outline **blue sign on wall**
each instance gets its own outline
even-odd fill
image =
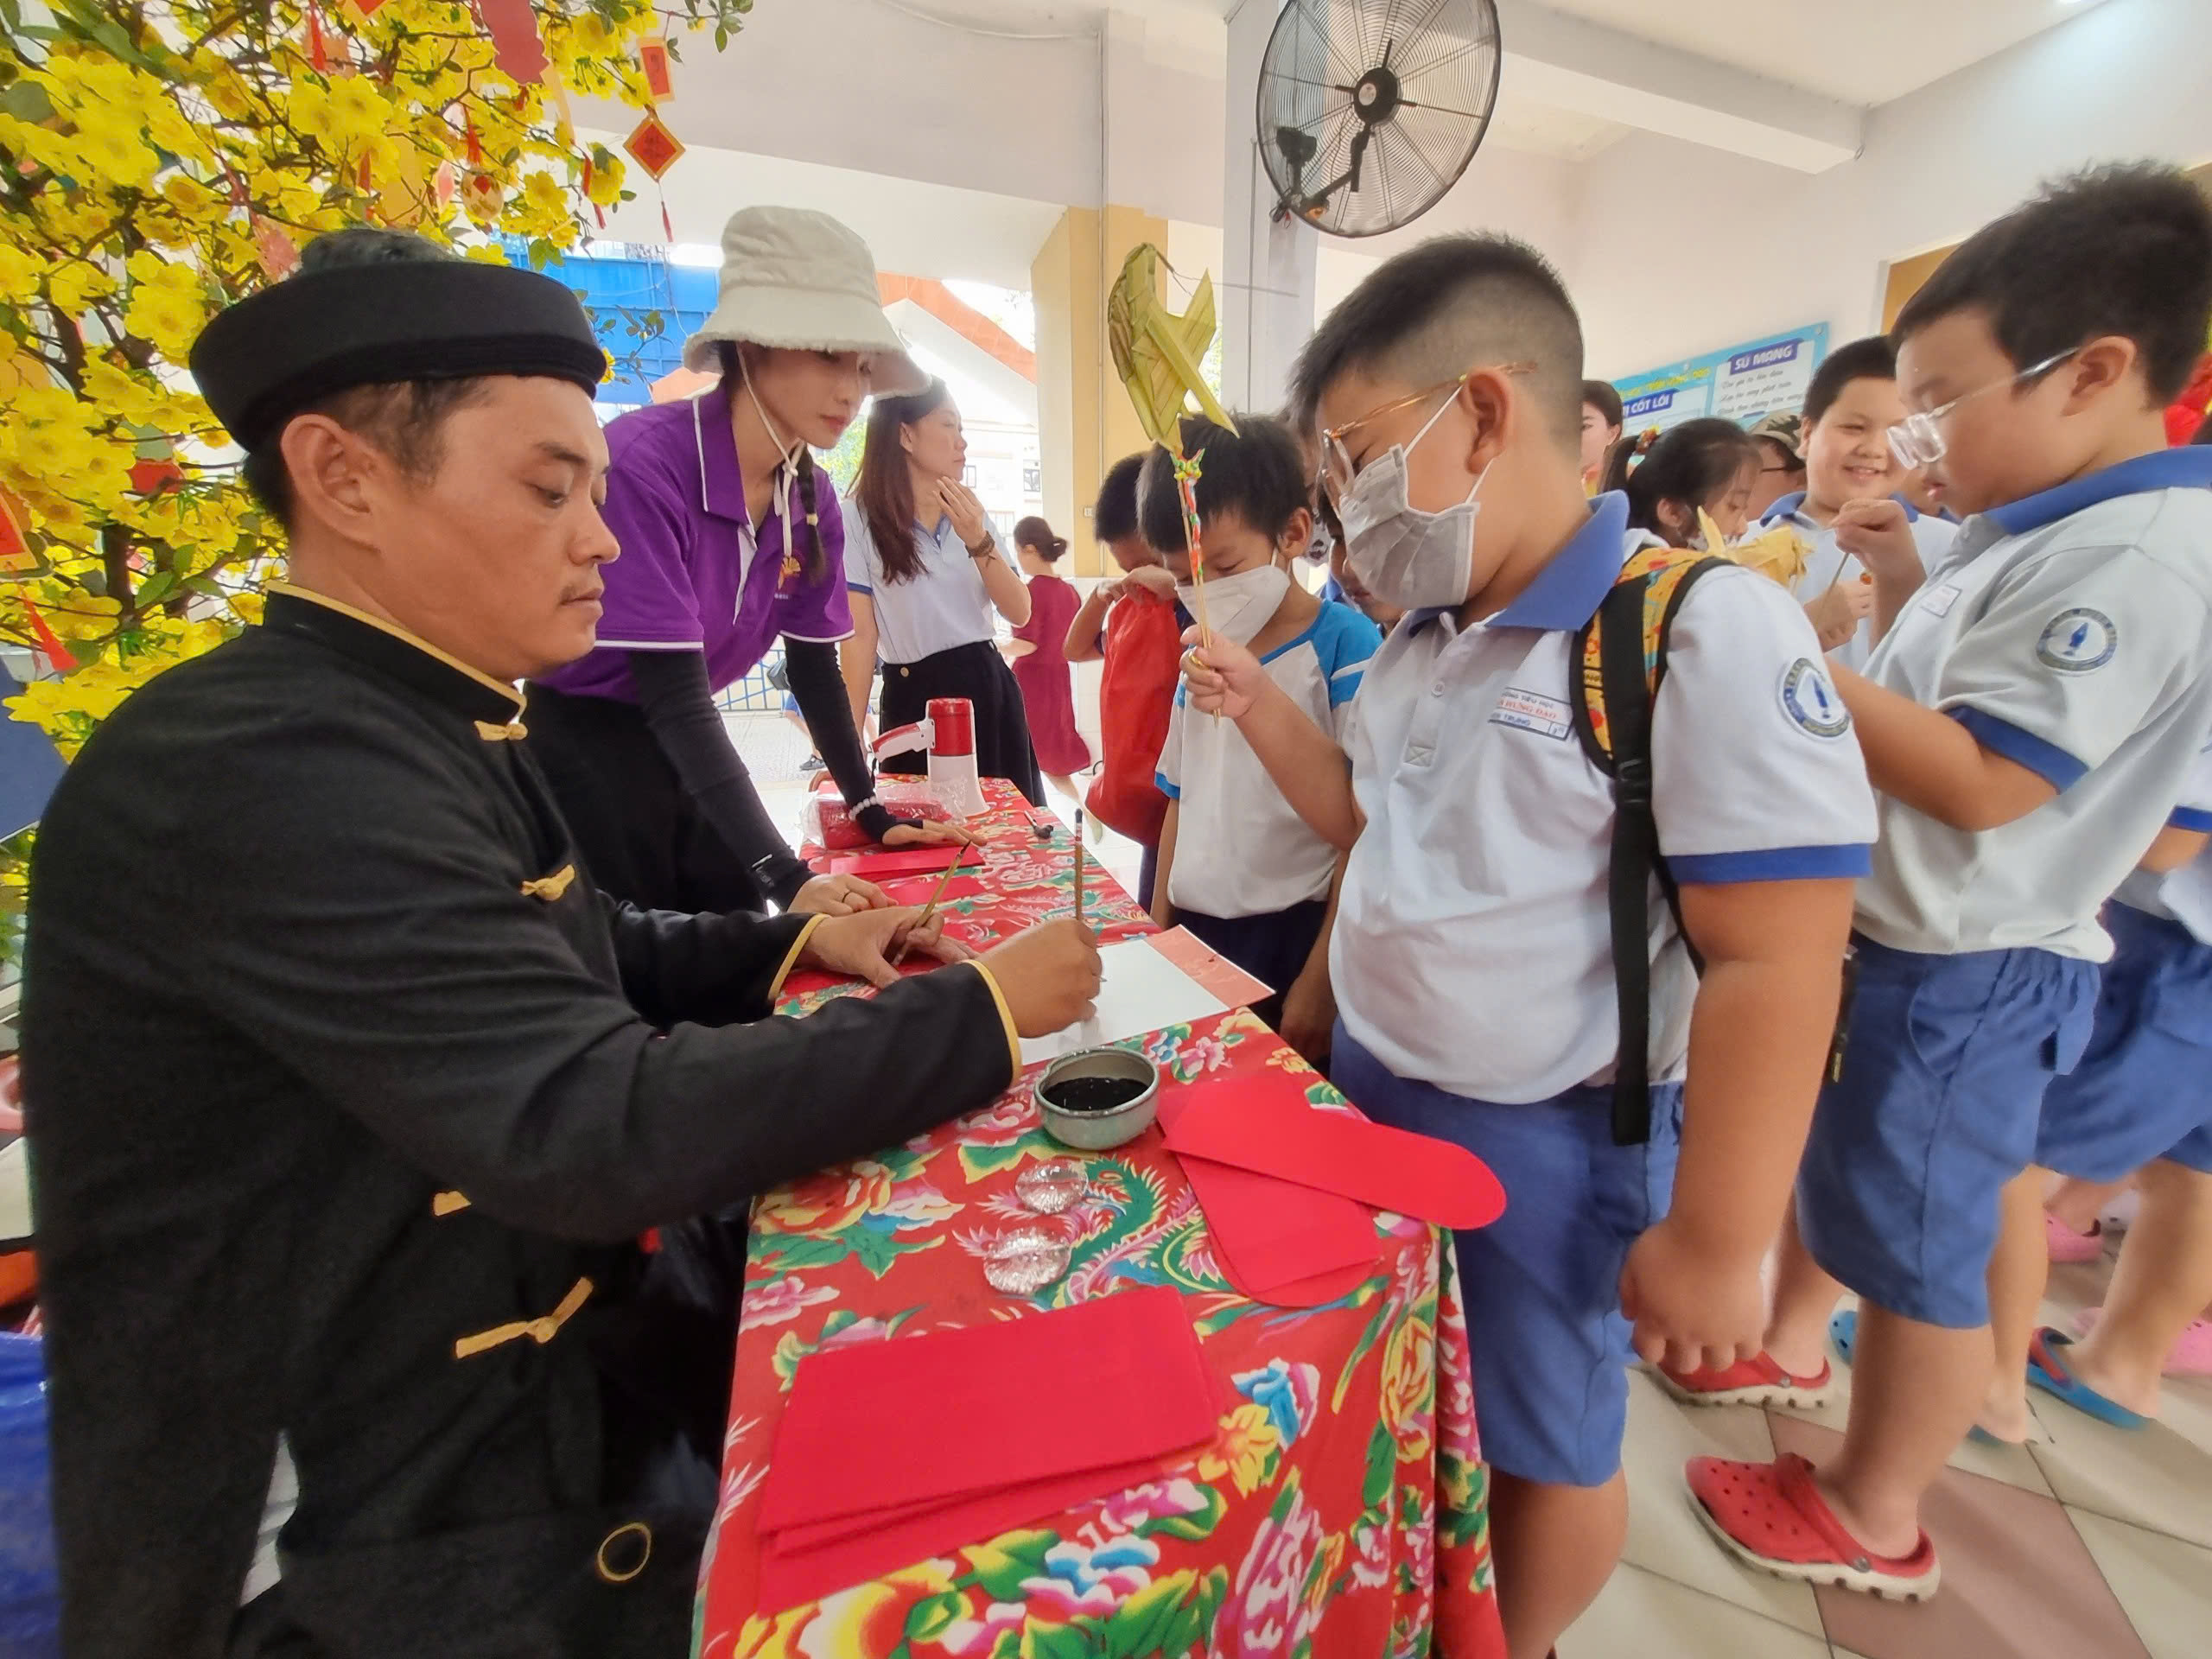
[[[11,836],[37,821],[64,770],[64,764],[50,739],[39,728],[13,720],[5,708],[0,706],[0,840]],[[4,668],[0,668],[0,703],[17,695],[22,688]]]
[[[1747,425],[1767,413],[1800,408],[1814,370],[1826,353],[1829,326],[1824,323],[1688,359],[1665,367],[1616,379],[1612,383],[1623,398],[1624,430],[1632,434],[1710,415],[1723,416]]]
[[[599,388],[599,400],[613,404],[643,404],[652,402],[651,384],[680,367],[682,343],[704,323],[717,297],[718,274],[715,269],[674,264],[663,258],[629,254],[614,257],[580,257],[549,261],[543,272],[577,291],[613,364],[617,378]],[[528,267],[525,240],[508,238],[508,257],[516,264]]]

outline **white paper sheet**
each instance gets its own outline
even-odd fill
[[[1095,1017],[1044,1038],[1024,1039],[1020,1046],[1024,1065],[1223,1013],[1228,1007],[1141,938],[1108,944],[1101,949],[1103,980]]]

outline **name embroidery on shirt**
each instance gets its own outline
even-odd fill
[[[1829,740],[1840,738],[1852,728],[1851,715],[1821,668],[1810,658],[1800,658],[1789,665],[1780,680],[1779,695],[1783,710],[1790,721],[1814,737]]]
[[[1535,733],[1561,741],[1570,737],[1573,728],[1571,711],[1567,702],[1510,686],[1504,690],[1489,719],[1491,722]]]
[[[1963,590],[1954,585],[1946,584],[1929,592],[1922,602],[1922,607],[1928,614],[1939,619],[1946,616],[1961,595]]]
[[[2117,651],[2117,631],[2110,618],[2094,609],[2080,607],[2063,611],[2047,625],[2038,639],[2035,652],[2039,661],[2052,670],[2065,673],[2087,673],[2102,667],[2113,660]]]

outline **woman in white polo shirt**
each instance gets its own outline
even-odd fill
[[[972,703],[978,772],[1012,780],[1033,804],[1043,804],[1042,785],[1018,685],[995,644],[994,611],[1018,627],[1031,614],[1027,588],[1004,552],[980,500],[962,483],[966,452],[960,417],[942,380],[913,395],[876,398],[871,409],[857,486],[843,505],[846,569],[854,631],[844,648],[843,673],[857,722],[865,723],[870,681],[879,659],[884,671],[879,728],[885,731],[923,719],[931,698],[966,698]],[[921,772],[926,761],[917,752],[886,760],[885,772]]]

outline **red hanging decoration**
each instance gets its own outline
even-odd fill
[[[594,181],[594,174],[592,158],[588,153],[583,156],[580,184],[588,199]],[[599,229],[604,230],[606,226],[606,216],[600,204],[594,200],[591,203]]]
[[[626,140],[624,147],[651,178],[658,181],[684,152],[684,147],[656,113],[648,112]]]
[[[548,66],[531,0],[474,0],[475,10],[493,44],[495,65],[519,86],[527,86],[538,80]]]
[[[306,50],[310,65],[317,73],[327,75],[331,71],[332,60],[317,10],[312,0],[304,7],[306,21]]]
[[[642,40],[638,47],[640,67],[649,93],[656,101],[666,101],[673,98],[672,75],[669,50],[664,40]]]
[[[153,496],[170,484],[183,482],[186,475],[178,462],[172,458],[164,458],[139,461],[130,469],[129,476],[132,490],[140,496]]]
[[[467,160],[471,168],[481,168],[484,160],[481,142],[474,128],[472,117],[465,115],[465,145]]]
[[[52,631],[35,606],[26,597],[22,602],[34,633],[53,667],[58,671],[66,673],[73,671],[78,665],[77,660]]]
[[[20,501],[3,486],[0,486],[0,576],[37,569],[41,561],[29,545]]]
[[[664,193],[660,196],[661,216],[663,219],[664,233],[668,245],[672,246],[676,241],[670,213],[665,202]]]

